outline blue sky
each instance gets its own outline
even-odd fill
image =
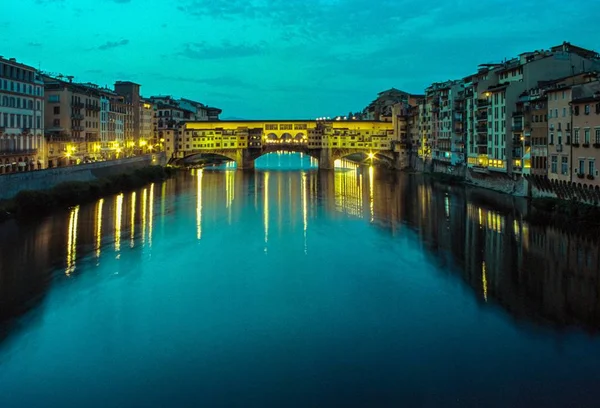
[[[463,77],[475,71],[478,63],[502,60],[528,50],[548,48],[565,40],[584,47],[600,50],[600,35],[596,29],[600,11],[600,0],[572,3],[562,0],[439,0],[431,2],[400,0],[14,0],[2,6],[0,17],[0,54],[54,73],[74,75],[76,81],[113,85],[115,80],[132,80],[142,84],[143,95],[170,94],[197,100],[224,109],[222,117],[259,118],[309,118],[341,114],[362,109],[381,91],[393,87],[419,94],[431,82]]]

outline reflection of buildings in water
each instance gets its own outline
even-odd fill
[[[66,266],[65,273],[67,276],[74,272],[76,268],[77,248],[78,219],[80,206],[76,206],[70,210],[69,219],[68,231],[67,238],[67,243]]]
[[[335,207],[336,211],[344,213],[351,216],[362,218],[363,214],[364,197],[363,196],[363,177],[359,167],[357,165],[354,169],[348,170],[336,170],[334,182],[335,184]]]

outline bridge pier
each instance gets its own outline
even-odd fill
[[[330,170],[334,169],[334,161],[331,149],[329,148],[321,148],[319,155],[318,163],[319,169],[326,170]]]
[[[244,170],[253,170],[255,167],[255,159],[251,153],[248,149],[239,149],[236,153],[236,158],[235,162],[236,162],[237,169]]]

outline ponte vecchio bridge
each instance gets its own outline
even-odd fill
[[[177,128],[164,130],[160,137],[164,139],[166,153],[172,162],[183,164],[192,162],[196,158],[205,155],[217,155],[235,161],[239,169],[253,169],[254,160],[265,154],[278,151],[301,152],[318,159],[320,169],[333,169],[335,160],[358,153],[396,165],[400,155],[392,122],[372,121],[351,121],[293,120],[243,120],[231,121],[185,122]]]

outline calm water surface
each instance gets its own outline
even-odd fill
[[[28,226],[11,221],[0,225],[0,407],[129,407],[204,406],[208,407],[407,406],[597,406],[600,395],[600,291],[598,241],[562,233],[555,227],[534,227],[524,222],[526,203],[490,193],[442,186],[415,176],[385,174],[377,169],[353,168],[320,173],[312,169],[285,171],[297,156],[270,156],[267,168],[249,174],[232,170],[194,171],[165,182],[74,208]]]

